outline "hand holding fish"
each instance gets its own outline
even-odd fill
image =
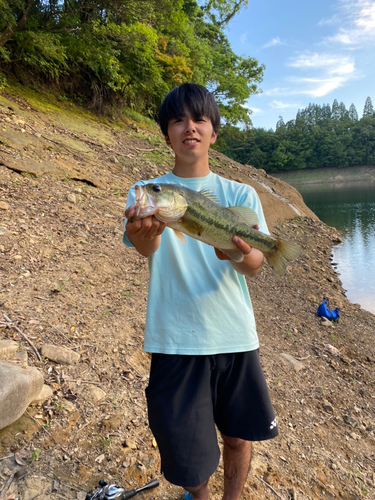
[[[262,252],[254,248],[236,236],[232,238],[232,241],[237,248],[244,256],[243,260],[239,262],[234,261],[224,253],[218,249],[214,247],[215,253],[219,260],[229,260],[234,269],[241,274],[249,276],[255,276],[259,271],[262,265],[264,260],[264,256]],[[256,225],[252,227],[258,231],[260,226]]]
[[[160,244],[160,236],[166,227],[166,223],[158,220],[155,216],[151,215],[142,219],[135,220],[133,219],[136,213],[136,205],[131,205],[125,212],[125,217],[127,218],[126,227],[126,231],[130,240],[139,252],[146,257],[149,256],[157,250]]]

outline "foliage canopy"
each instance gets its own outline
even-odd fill
[[[220,151],[240,163],[247,164],[270,171],[294,170],[308,168],[333,167],[342,167],[364,165],[375,165],[375,115],[370,97],[367,97],[362,118],[358,120],[358,114],[353,103],[347,111],[344,104],[334,100],[332,107],[328,104],[321,106],[312,103],[304,109],[298,111],[296,118],[285,123],[281,116],[277,122],[275,131],[271,129],[255,128],[247,130],[241,130],[228,124],[223,128],[220,136],[215,146]]]
[[[52,83],[61,93],[90,104],[97,109],[107,103],[127,106],[150,116],[154,116],[165,94],[181,82],[191,82],[205,85],[215,94],[227,123],[234,124],[241,122],[250,125],[250,112],[243,106],[250,95],[256,93],[263,76],[264,66],[252,57],[240,57],[233,52],[224,31],[230,19],[243,7],[247,5],[247,0],[96,0],[0,0],[0,62],[4,76],[16,76],[19,80],[27,83],[27,76]]]

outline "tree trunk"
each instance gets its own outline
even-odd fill
[[[18,18],[16,24],[12,25],[8,25],[0,34],[0,47],[4,46],[12,37],[14,33],[24,30],[27,22],[29,18],[29,13],[35,2],[35,0],[25,0],[24,10],[23,11]]]

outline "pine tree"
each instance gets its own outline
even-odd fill
[[[331,118],[336,120],[340,119],[341,115],[341,110],[339,105],[337,99],[335,99],[332,105],[332,107]]]
[[[346,117],[348,116],[348,112],[346,108],[344,103],[342,102],[341,101],[339,107],[340,113],[340,117],[341,119]]]
[[[358,114],[356,108],[353,103],[352,103],[349,109],[349,117],[352,122],[358,121]]]
[[[329,104],[323,104],[321,112],[321,117],[323,120],[330,119],[331,117],[331,108]]]
[[[364,108],[363,113],[363,117],[373,116],[374,114],[374,110],[371,99],[370,97],[367,97]]]
[[[276,130],[277,130],[281,127],[285,126],[285,124],[282,116],[279,116],[278,120],[276,124]]]

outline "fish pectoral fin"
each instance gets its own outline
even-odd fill
[[[230,210],[243,220],[243,221],[251,226],[258,225],[259,223],[258,217],[255,211],[248,207],[240,206],[235,206],[233,207],[228,207],[228,210]]]
[[[219,249],[220,251],[226,255],[232,260],[239,263],[240,262],[242,262],[244,258],[244,254],[238,250],[234,249],[233,250],[229,249],[222,250],[224,249]]]
[[[214,195],[211,191],[205,190],[201,190],[199,193],[203,196],[204,196],[214,203],[220,205],[221,205],[220,201],[218,199],[215,194]]]
[[[186,239],[184,235],[179,231],[174,229],[174,233],[179,240],[183,242],[182,243],[186,244]]]

